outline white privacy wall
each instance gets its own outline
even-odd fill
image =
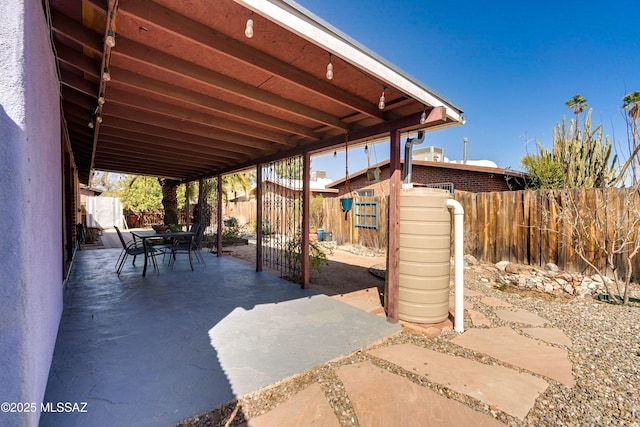
[[[62,192],[59,94],[57,74],[41,0],[0,0],[0,139],[0,217],[6,234],[0,249],[0,402],[41,402],[44,394],[62,309]],[[0,412],[0,426],[38,426],[39,413],[21,412],[11,413]]]
[[[105,229],[112,228],[114,225],[121,228],[124,228],[124,220],[122,206],[120,199],[115,197],[94,196],[86,197],[86,203],[87,227],[92,227]]]

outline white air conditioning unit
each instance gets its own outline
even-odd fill
[[[444,161],[444,152],[443,148],[434,146],[428,146],[430,147],[425,147],[413,151],[413,160],[422,160],[429,161],[440,162]]]

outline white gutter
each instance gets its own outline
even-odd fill
[[[373,75],[389,85],[402,91],[425,105],[435,107],[441,106],[445,107],[447,117],[456,122],[461,122],[462,118],[459,109],[439,98],[421,84],[408,77],[365,48],[341,33],[336,29],[296,3],[288,0],[234,0],[238,3],[331,53],[365,72]]]
[[[455,288],[454,331],[460,333],[464,332],[464,282],[463,273],[464,269],[463,248],[463,225],[464,209],[460,203],[453,199],[447,199],[446,205],[449,209],[453,209],[454,215],[454,262]]]

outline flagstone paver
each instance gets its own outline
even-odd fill
[[[453,339],[452,343],[477,351],[484,353],[507,363],[527,369],[560,382],[568,386],[572,387],[576,384],[572,374],[572,366],[566,350],[554,347],[534,339],[522,336],[509,327],[499,327],[501,328],[471,329]]]
[[[486,296],[488,297],[484,297],[480,298],[480,301],[484,304],[493,307],[512,307],[512,304],[494,297],[492,297]]]
[[[408,371],[414,372],[427,377],[432,381],[446,386],[453,390],[470,396],[506,412],[522,420],[533,406],[537,397],[547,389],[548,383],[542,379],[526,373],[521,373],[505,367],[487,365],[460,357],[452,356],[410,344],[400,344],[387,347],[383,347],[369,351],[370,354],[388,361],[401,367]]]
[[[489,416],[475,411],[456,401],[441,396],[429,389],[420,386],[403,377],[393,374],[366,361],[359,363],[340,367],[337,372],[350,398],[358,419],[359,425],[363,427],[381,427],[385,426],[420,427],[440,426],[444,427],[459,426],[470,426],[479,427],[498,426],[505,427],[501,423]]]
[[[474,326],[491,326],[491,322],[483,313],[473,310],[469,310],[468,312],[472,322]]]
[[[501,309],[495,311],[496,315],[503,320],[513,322],[519,323],[523,323],[535,326],[541,326],[547,323],[548,321],[534,313],[523,309]]]
[[[522,331],[526,334],[530,335],[535,338],[542,340],[546,342],[565,346],[570,347],[572,346],[572,342],[570,338],[565,335],[562,331],[556,328],[523,328]]]
[[[468,310],[473,309],[473,303],[465,299],[464,302],[463,306],[465,310]],[[449,306],[450,308],[454,308],[455,306],[455,296],[453,295],[452,294],[449,298]]]
[[[464,288],[464,296],[467,297],[472,297],[485,295],[481,293],[470,289]]]
[[[245,424],[249,427],[295,426],[298,427],[308,426],[321,427],[339,427],[340,424],[326,398],[319,384],[313,384],[303,390],[271,411],[250,420]]]

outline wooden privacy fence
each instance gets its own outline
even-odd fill
[[[324,216],[322,226],[324,232],[331,232],[333,241],[335,241],[339,244],[349,244],[360,245],[371,248],[386,250],[388,239],[388,197],[354,197],[353,202],[352,209],[346,214],[342,211],[340,198],[327,198],[323,199],[323,206]],[[377,229],[370,225],[364,226],[357,226],[356,224],[359,219],[354,217],[354,211],[359,203],[377,203]],[[367,210],[366,212],[367,216],[373,215],[373,211]],[[367,218],[373,220],[373,217]],[[367,209],[371,207],[367,205]]]
[[[464,208],[464,225],[465,253],[474,255],[479,260],[493,263],[504,260],[516,263],[540,266],[551,262],[564,270],[577,272],[594,273],[580,257],[575,249],[582,245],[583,251],[597,267],[606,270],[606,254],[598,248],[601,243],[624,240],[634,245],[639,237],[637,231],[640,226],[640,197],[637,189],[587,189],[589,190],[522,191],[479,193],[457,193],[453,196]],[[322,224],[312,224],[332,234],[332,240],[340,244],[356,244],[376,249],[386,250],[388,239],[388,197],[355,197],[351,211],[345,217],[339,198],[323,198],[322,203],[322,214],[312,213],[312,218],[322,217]],[[256,200],[225,203],[222,215],[236,217],[240,224],[256,224]],[[377,203],[377,227],[358,227],[353,213],[357,203]],[[627,272],[625,261],[628,251],[615,255],[615,263],[619,273]],[[640,279],[640,254],[632,263],[634,281]],[[143,217],[143,222],[154,222],[154,216]]]
[[[353,206],[346,216],[341,207],[340,198],[323,198],[321,215],[311,215],[323,218],[321,224],[311,224],[323,229],[325,233],[330,232],[333,240],[340,244],[357,244],[371,248],[386,250],[387,246],[388,220],[388,197],[356,197],[353,201]],[[242,202],[230,202],[224,204],[223,215],[237,218],[240,224],[256,224],[256,200]],[[377,227],[357,227],[353,214],[357,203],[377,203]],[[269,219],[274,225],[277,221],[268,218],[267,212],[264,212],[264,219]]]
[[[593,273],[592,269],[581,259],[576,250],[580,245],[591,262],[599,268],[606,269],[606,255],[598,246],[604,242],[625,240],[633,244],[637,241],[638,211],[640,205],[637,190],[611,188],[579,190],[494,192],[490,193],[457,193],[454,197],[464,207],[465,252],[485,262],[497,262],[503,260],[517,263],[541,266],[547,263],[554,263],[561,269],[569,271]],[[625,260],[629,252],[615,255],[615,263],[619,273],[627,270]],[[638,277],[639,263],[636,258],[632,265],[634,276]]]
[[[235,217],[238,221],[239,224],[255,224],[257,216],[256,200],[248,200],[250,201],[236,202],[229,202],[223,203],[223,208],[222,213],[223,217]]]

